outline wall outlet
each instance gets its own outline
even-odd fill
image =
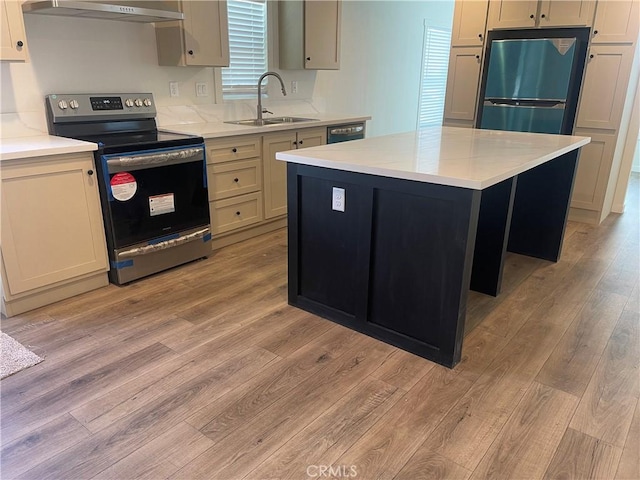
[[[179,93],[178,82],[169,82],[170,96],[171,97],[179,97]]]
[[[195,84],[196,88],[196,96],[199,97],[204,97],[208,96],[208,93],[207,84],[203,82],[199,82]]]
[[[345,189],[336,187],[333,187],[332,194],[332,209],[336,211],[345,212]]]
[[[292,94],[296,94],[298,91],[298,82],[296,81],[291,81],[291,87],[290,89]]]

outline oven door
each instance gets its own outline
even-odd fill
[[[179,147],[163,148],[131,152],[102,154],[100,158],[101,170],[99,174],[103,197],[106,229],[112,248],[117,249],[155,239],[170,238],[181,232],[209,225],[209,213],[205,153],[204,144]]]

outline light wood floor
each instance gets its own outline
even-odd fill
[[[283,478],[436,479],[497,478],[512,479],[565,478],[640,479],[640,343],[638,178],[634,179],[625,215],[611,215],[600,227],[571,223],[567,230],[562,258],[557,264],[510,254],[504,280],[505,291],[497,298],[471,293],[462,363],[450,370],[286,305],[286,236],[283,230],[223,249],[210,258],[122,287],[111,286],[2,322],[2,329],[46,358],[45,362],[1,381],[2,478],[57,479],[260,479]]]

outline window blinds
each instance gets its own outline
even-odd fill
[[[266,0],[227,0],[229,31],[230,66],[222,69],[223,94],[236,94],[257,93],[256,85],[259,78],[267,69],[266,16]]]
[[[446,87],[451,36],[451,30],[438,27],[425,26],[419,105],[418,118],[418,127],[435,126],[442,125]]]

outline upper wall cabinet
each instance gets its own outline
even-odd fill
[[[634,47],[630,45],[591,45],[582,88],[582,98],[577,115],[576,128],[592,128],[607,129],[615,131],[619,126],[626,98],[629,79],[633,61]]]
[[[479,80],[481,68],[482,47],[457,47],[451,49],[450,54],[444,112],[444,118],[447,120],[460,120],[473,121],[475,118],[475,113]]]
[[[288,0],[278,2],[279,48],[279,68],[284,69],[290,69],[335,70],[340,68],[340,52],[341,0]]]
[[[574,26],[591,25],[596,4],[595,0],[531,0],[525,1],[515,0],[491,0],[489,6],[488,29]]]
[[[598,2],[594,24],[592,43],[632,43],[637,40],[640,20],[640,2],[636,1],[604,1],[602,0]]]
[[[455,2],[454,21],[452,32],[452,46],[482,46],[483,44],[489,0],[459,0]]]
[[[228,17],[226,0],[214,1],[190,1],[186,0],[177,2],[163,2],[163,8],[167,9],[167,4],[172,4],[176,10],[181,11],[184,15],[184,21],[178,21],[155,23],[158,54],[158,64],[166,66],[229,66]]]
[[[14,0],[7,1],[3,0],[0,3],[1,12],[0,13],[0,60],[5,61],[21,61],[23,62],[28,60],[26,44],[26,40],[21,3]]]

